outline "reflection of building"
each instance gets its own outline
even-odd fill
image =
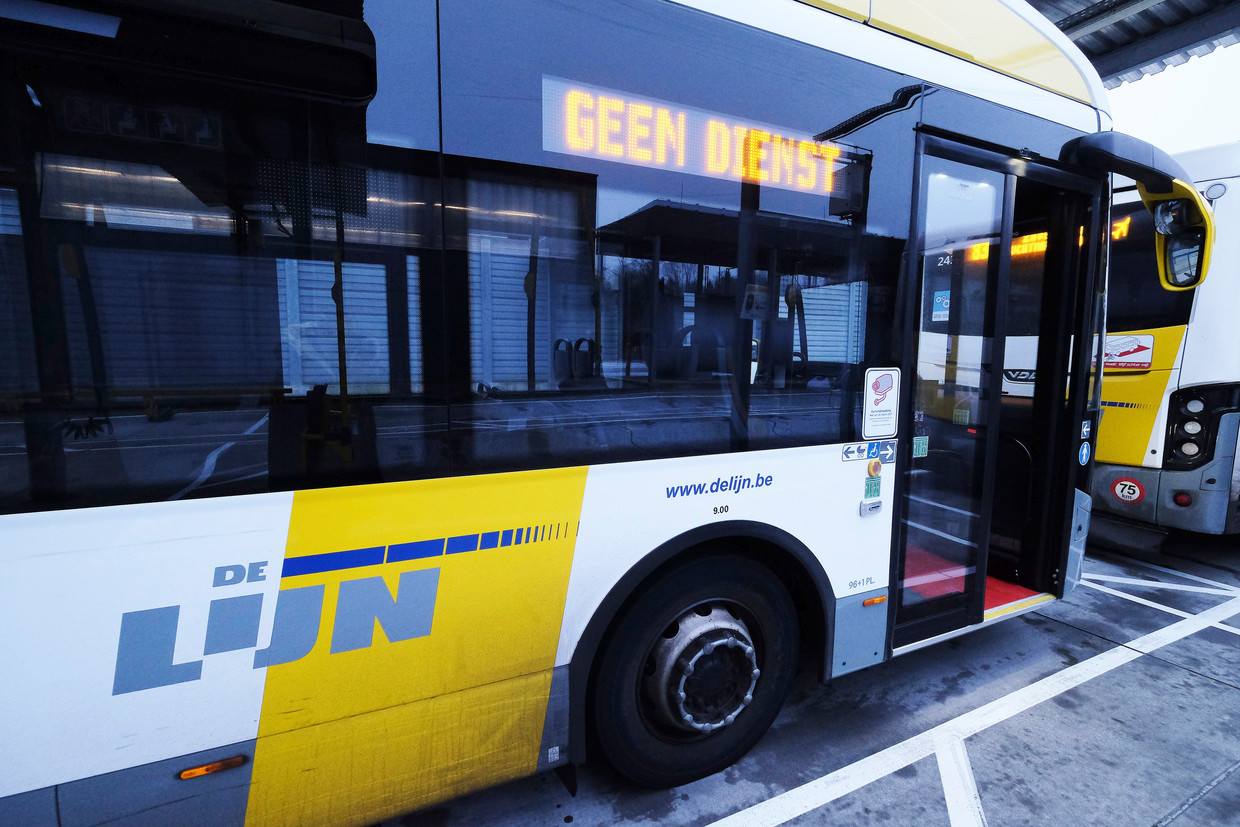
[[[879,275],[868,270],[899,246],[865,234],[856,225],[760,212],[743,217],[734,211],[656,201],[639,211],[598,229],[598,245],[604,264],[624,262],[628,265],[621,348],[626,376],[632,375],[633,363],[655,361],[654,377],[668,376],[684,358],[677,351],[725,346],[741,353],[746,342],[757,341],[755,384],[777,387],[837,376],[844,366],[862,361],[866,351],[865,315],[869,280]],[[765,292],[765,317],[742,304],[753,297],[752,284]],[[616,354],[616,341],[604,341],[604,354]],[[640,282],[633,273],[660,274]],[[747,274],[743,269],[743,256],[752,262]]]
[[[366,286],[374,262],[343,262],[331,252],[376,210],[368,198],[365,104],[376,89],[373,36],[361,20],[311,12],[299,15],[256,5],[242,21],[221,13],[205,23],[190,6],[148,20],[135,13],[106,38],[5,21],[6,54],[23,56],[6,63],[3,102],[12,131],[0,144],[6,174],[0,194],[0,319],[10,341],[0,341],[0,428],[12,467],[4,468],[0,500],[12,510],[179,497],[210,481],[212,495],[267,489],[267,434],[277,401],[295,387],[303,410],[312,387],[331,385],[342,395],[345,342],[353,347],[354,390],[387,392],[392,384],[386,370],[387,308]],[[304,441],[305,410],[295,438],[297,463],[305,466],[328,427]],[[347,324],[337,324],[332,293],[343,291],[354,310]],[[325,42],[316,29],[327,20],[338,36]]]
[[[482,401],[454,406],[451,424],[456,450],[469,461],[486,455],[526,463],[531,455],[588,461],[603,446],[613,460],[663,456],[693,445],[701,450],[807,444],[824,439],[851,438],[858,378],[850,369],[887,344],[884,332],[869,329],[875,303],[891,302],[902,242],[865,235],[860,224],[759,212],[749,214],[658,199],[586,237],[581,224],[592,214],[593,182],[549,170],[545,177],[470,173],[465,235],[469,238],[470,376]],[[745,307],[760,293],[762,313]]]

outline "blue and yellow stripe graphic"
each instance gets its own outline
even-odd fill
[[[289,577],[431,558],[447,555],[558,540],[567,536],[573,524],[566,522],[468,534],[380,546],[286,558],[282,570],[282,577]]]

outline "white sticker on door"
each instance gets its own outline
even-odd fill
[[[900,370],[896,368],[870,368],[866,370],[864,393],[864,408],[862,420],[862,437],[867,440],[889,438],[897,436],[898,425]]]

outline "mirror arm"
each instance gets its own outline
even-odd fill
[[[1167,194],[1172,192],[1174,180],[1190,181],[1188,174],[1173,157],[1153,145],[1132,136],[1117,132],[1101,132],[1075,138],[1065,143],[1060,152],[1060,160],[1075,166],[1088,168],[1100,173],[1113,173],[1132,178],[1153,194]]]
[[[1198,272],[1190,284],[1177,285],[1171,277],[1171,263],[1168,259],[1168,236],[1160,234],[1155,235],[1160,275],[1164,287],[1170,291],[1192,289],[1205,278],[1211,255],[1215,230],[1212,211],[1207,201],[1198,193],[1185,169],[1169,154],[1146,142],[1132,136],[1116,132],[1101,132],[1074,138],[1063,145],[1059,156],[1062,162],[1092,170],[1099,174],[1118,174],[1134,179],[1145,207],[1153,213],[1160,202],[1182,199],[1189,202],[1187,212],[1190,232],[1201,234],[1201,248],[1198,253]]]

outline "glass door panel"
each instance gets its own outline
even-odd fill
[[[922,165],[923,194],[916,374],[913,381],[914,434],[927,449],[914,458],[906,482],[904,525],[906,537],[898,606],[901,621],[967,607],[975,589],[981,552],[990,527],[984,505],[988,465],[988,437],[997,414],[992,393],[991,363],[996,357],[993,334],[1000,268],[1005,175],[941,158],[925,155]]]
[[[1017,180],[1005,315],[1001,410],[987,573],[1013,583],[1030,580],[1033,572],[1027,560],[1039,529],[1032,505],[1037,495],[1035,482],[1048,454],[1036,423],[1034,407],[1047,277],[1047,250],[1084,243],[1084,228],[1073,222],[1055,221],[1057,208],[1068,202],[1072,194],[1039,181],[1022,178]],[[1062,406],[1067,393],[1066,376],[1058,394]]]
[[[1060,593],[1065,569],[1070,510],[1079,445],[1087,355],[1074,355],[1072,346],[1088,329],[1088,305],[1093,275],[1088,241],[1099,198],[1097,184],[1065,172],[930,138],[923,142],[912,294],[907,300],[910,376],[908,382],[913,443],[904,475],[896,570],[896,648],[980,622],[988,610],[1040,592]]]

